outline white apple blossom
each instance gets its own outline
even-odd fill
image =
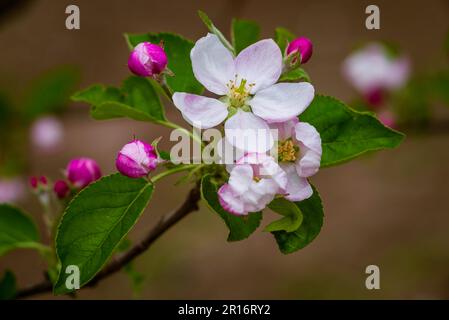
[[[276,43],[271,39],[262,40],[246,48],[235,57],[220,41],[216,35],[209,34],[197,41],[191,52],[192,65],[194,74],[198,81],[209,91],[222,97],[218,99],[187,93],[176,92],[173,96],[174,105],[181,111],[183,116],[191,125],[201,128],[210,128],[216,126],[225,121],[225,134],[230,143],[240,149],[250,152],[265,152],[273,147],[273,139],[269,134],[269,128],[268,123],[282,122],[296,117],[306,109],[314,98],[314,87],[309,83],[277,83],[282,72],[282,54]]]
[[[284,170],[288,178],[288,181],[285,190],[285,199],[292,201],[301,201],[308,198],[312,195],[313,191],[307,179],[318,171],[320,166],[322,152],[322,148],[320,135],[316,129],[311,125],[304,122],[299,122],[296,118],[283,123],[270,124],[270,128],[278,130],[278,153],[277,155],[280,167]]]

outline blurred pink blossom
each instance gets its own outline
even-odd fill
[[[21,199],[24,195],[25,187],[23,181],[19,178],[13,178],[11,179],[0,179],[0,203],[14,203]]]
[[[34,146],[40,150],[46,152],[51,152],[56,150],[61,144],[63,140],[64,134],[64,129],[62,124],[56,117],[50,116],[46,116],[38,119],[34,122],[31,128],[30,135],[31,133],[31,140]]]
[[[391,57],[383,45],[378,43],[371,43],[347,57],[343,63],[343,75],[359,93],[365,96],[369,96],[373,92],[377,92],[380,90],[394,91],[404,86],[408,79],[410,74],[410,60],[405,56]]]

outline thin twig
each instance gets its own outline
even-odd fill
[[[100,281],[119,271],[130,262],[147,250],[155,241],[171,227],[191,212],[198,210],[198,203],[200,199],[200,194],[199,185],[198,185],[189,192],[188,196],[182,205],[175,211],[171,214],[162,217],[158,224],[153,228],[150,231],[142,241],[134,245],[130,250],[114,259],[87,284],[83,287],[91,287],[96,285]],[[16,298],[24,298],[43,293],[52,292],[52,284],[47,278],[47,280],[27,288],[22,289],[17,292]]]

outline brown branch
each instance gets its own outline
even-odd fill
[[[175,211],[171,214],[162,217],[158,224],[153,228],[150,231],[142,241],[136,244],[127,252],[113,260],[88,283],[83,287],[91,287],[96,285],[100,281],[117,272],[145,251],[163,234],[171,227],[191,212],[198,210],[198,203],[200,199],[200,194],[199,185],[198,185],[189,192],[188,196],[182,205]],[[47,278],[47,280],[27,288],[22,289],[17,292],[16,298],[24,298],[43,293],[52,292],[52,284]]]

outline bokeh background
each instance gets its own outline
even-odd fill
[[[320,235],[310,246],[286,257],[280,253],[272,236],[259,230],[248,239],[237,243],[226,243],[227,230],[222,221],[202,204],[200,211],[192,214],[168,232],[135,263],[135,269],[146,276],[140,296],[146,299],[222,299],[388,298],[412,299],[419,298],[449,299],[449,129],[411,135],[398,149],[380,152],[337,167],[323,170],[312,179],[320,191],[325,207],[325,223]],[[365,30],[365,8],[373,1],[287,1],[237,0],[233,1],[153,0],[116,1],[62,0],[28,1],[2,17],[0,24],[0,86],[18,96],[25,82],[55,66],[68,63],[78,66],[82,74],[81,88],[95,83],[118,84],[129,75],[126,65],[128,50],[121,33],[173,31],[195,40],[204,35],[207,31],[197,16],[197,8],[205,11],[222,31],[228,30],[232,16],[256,20],[262,25],[262,37],[271,37],[276,26],[284,26],[313,40],[315,52],[306,67],[318,92],[335,96],[347,102],[356,94],[341,76],[341,62],[358,42],[384,39],[394,41],[410,56],[415,71],[436,68],[445,63],[442,46],[449,24],[449,4],[447,0],[411,1],[376,1],[381,13],[381,30]],[[72,157],[85,156],[97,159],[105,173],[113,172],[116,153],[134,134],[149,141],[161,135],[168,137],[169,131],[151,124],[125,120],[99,122],[89,119],[87,105],[72,103],[62,119],[66,132],[64,145],[60,152],[49,156],[32,149],[26,155],[31,161],[30,174],[44,174],[54,179],[61,178],[61,170]],[[175,208],[183,199],[189,186],[172,186],[174,178],[159,185],[150,205],[129,238],[139,240],[161,215]],[[8,268],[15,271],[20,287],[42,280],[45,265],[35,251],[16,251],[0,259],[0,272]],[[84,299],[121,299],[134,297],[128,277],[120,273],[107,279],[94,288],[81,290],[77,296]],[[371,264],[379,265],[381,272],[381,289],[369,291],[365,287],[365,267]],[[81,13],[81,30],[65,29],[65,7],[70,4],[79,5]],[[38,203],[31,195],[19,204],[38,220],[40,213]],[[437,105],[435,114],[438,119],[449,119],[449,109]],[[179,123],[183,123],[174,107],[167,107],[168,116]],[[269,213],[264,216],[263,226],[275,217]],[[50,293],[35,298],[54,298]],[[162,143],[168,147],[167,139]]]

